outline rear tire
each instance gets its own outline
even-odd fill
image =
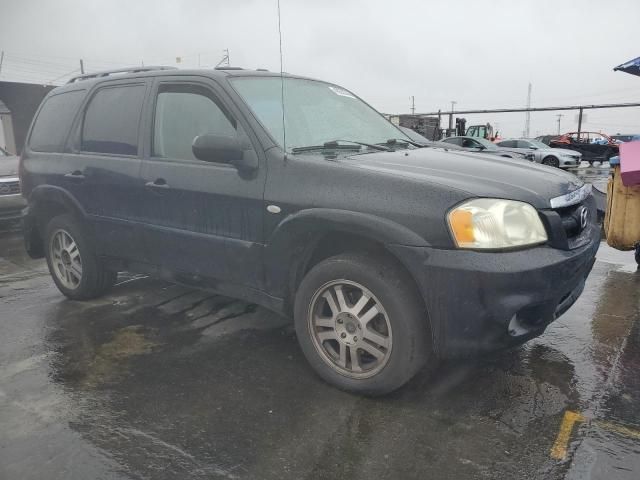
[[[64,295],[73,300],[84,300],[98,297],[112,287],[117,278],[117,272],[106,270],[97,257],[93,243],[85,228],[73,215],[65,214],[52,218],[46,227],[45,240],[45,253],[48,267],[55,284]]]
[[[430,328],[423,302],[411,277],[390,260],[359,254],[341,254],[327,259],[314,266],[303,279],[296,294],[294,309],[296,333],[303,352],[312,368],[327,382],[346,391],[370,395],[386,394],[404,385],[424,366],[432,355]]]

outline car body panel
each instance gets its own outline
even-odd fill
[[[21,193],[18,174],[19,162],[19,157],[10,154],[4,150],[0,149],[0,221],[7,221],[20,219],[22,215],[22,210],[26,207],[26,202]]]

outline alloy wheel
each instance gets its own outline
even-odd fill
[[[77,289],[82,279],[82,259],[76,242],[70,234],[66,230],[59,229],[54,232],[51,238],[50,245],[50,256],[53,273],[63,286],[71,290]]]
[[[336,280],[326,284],[317,290],[311,301],[308,317],[308,325],[314,346],[323,360],[338,373],[351,378],[368,378],[380,372],[388,362],[392,348],[392,332],[389,318],[379,299],[363,286],[355,282],[347,280]]]

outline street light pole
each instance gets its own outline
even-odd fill
[[[558,119],[557,121],[558,125],[558,127],[557,134],[560,135],[561,129],[561,119],[563,116],[563,114],[558,114],[556,115]]]
[[[449,115],[449,130],[450,132],[453,128],[453,118],[454,108],[457,102],[455,101],[451,101],[451,111]]]

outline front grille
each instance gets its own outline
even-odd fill
[[[581,202],[573,205],[540,212],[549,236],[549,244],[557,248],[568,250],[580,247],[588,242],[593,228],[597,228],[597,212],[594,197],[590,195]],[[586,226],[583,227],[581,220],[581,214],[586,208]]]
[[[0,179],[0,195],[11,195],[20,193],[20,184],[18,180],[12,180],[14,179],[8,181]]]
[[[561,219],[563,229],[568,240],[571,239],[578,235],[582,230],[580,215],[583,208],[586,208],[583,203],[579,203],[579,204],[557,209],[555,210],[559,215]]]

